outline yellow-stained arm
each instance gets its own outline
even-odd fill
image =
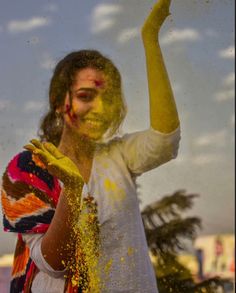
[[[167,71],[164,62],[158,38],[160,29],[164,21],[169,14],[169,8],[171,0],[159,0],[154,6],[150,14],[143,25],[142,32],[142,37],[145,51],[146,59],[147,72],[149,92],[150,102],[150,121],[153,128],[163,133],[169,133],[175,130],[179,125],[179,121],[178,114],[172,90]]]

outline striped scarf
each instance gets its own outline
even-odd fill
[[[27,293],[31,292],[31,287],[34,277],[38,271],[37,266],[30,257],[29,249],[22,237],[22,233],[45,233],[49,226],[53,217],[58,200],[61,191],[61,187],[58,179],[49,174],[43,163],[28,151],[24,151],[13,158],[8,165],[3,175],[1,195],[3,214],[3,221],[4,231],[14,232],[18,233],[18,237],[14,257],[12,272],[12,278],[10,288],[10,293]],[[76,284],[72,283],[70,277],[67,277],[65,284],[64,292],[81,292],[85,292]]]

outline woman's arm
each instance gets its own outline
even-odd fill
[[[67,157],[58,151],[56,147],[49,143],[45,143],[43,144],[36,140],[31,140],[32,145],[26,145],[25,148],[29,150],[39,157],[41,161],[45,164],[49,172],[54,176],[61,180],[64,184],[64,188],[61,194],[52,220],[49,227],[42,240],[41,247],[42,255],[49,265],[55,270],[64,270],[75,257],[75,250],[78,249],[78,229],[77,225],[81,207],[81,196],[83,184],[82,178],[75,164]]]
[[[56,210],[51,223],[49,227],[42,240],[41,247],[42,254],[44,258],[51,267],[55,270],[64,270],[67,266],[75,257],[75,253],[78,243],[78,229],[76,229],[76,220],[77,222],[79,217],[80,207],[78,201],[81,197],[82,188],[78,187],[76,188],[65,188],[62,192],[59,199]]]
[[[169,15],[169,7],[172,0],[160,0],[155,5],[145,22],[142,29],[142,37],[145,51],[149,91],[150,103],[150,121],[153,128],[163,133],[169,133],[175,130],[179,125],[179,120],[175,102],[171,86],[166,68],[164,62],[158,38],[160,29],[167,16]]]

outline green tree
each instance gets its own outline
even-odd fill
[[[184,212],[192,208],[194,199],[199,196],[196,194],[186,194],[186,190],[179,190],[170,195],[168,195],[157,201],[145,207],[142,212],[142,217],[146,234],[148,245],[151,252],[155,257],[156,261],[154,265],[159,291],[161,293],[173,292],[174,293],[201,293],[205,292],[210,293],[216,293],[219,288],[223,288],[222,281],[218,278],[211,278],[198,283],[195,282],[190,271],[179,262],[177,256],[180,251],[186,249],[183,241],[187,239],[192,241],[196,238],[198,229],[201,229],[201,220],[197,217],[183,217],[183,212]]]

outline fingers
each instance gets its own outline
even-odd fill
[[[50,164],[51,159],[50,158],[49,156],[45,151],[38,148],[33,145],[28,144],[24,146],[24,148],[30,151],[34,154],[37,155],[42,162],[47,165]]]
[[[46,142],[42,143],[36,139],[33,139],[29,141],[33,144],[32,145],[28,144],[25,146],[23,147],[35,153],[39,153],[38,152],[37,150],[41,150],[48,154],[48,155],[52,155],[55,159],[60,159],[64,157],[64,156],[52,143]]]
[[[24,148],[30,151],[39,158],[39,159],[42,163],[46,165],[47,169],[51,175],[61,178],[63,177],[62,174],[63,174],[61,170],[60,166],[57,165],[57,159],[53,156],[51,154],[47,149],[44,143],[43,144],[36,140],[31,140],[32,144],[28,144],[24,146]],[[54,148],[56,147],[50,144],[51,150]]]
[[[25,149],[30,151],[33,152],[34,152],[35,148],[36,149],[33,145],[29,144],[26,145],[22,148],[26,148]]]
[[[60,159],[64,157],[64,155],[58,150],[56,146],[55,147],[52,143],[46,142],[44,143],[43,144],[44,148],[52,155],[57,159]]]
[[[44,150],[43,144],[39,141],[37,139],[33,139],[29,141],[33,144],[33,145],[39,149]]]
[[[31,144],[28,144],[24,146],[24,148],[30,151],[34,154],[36,155],[41,159],[43,163],[48,164],[49,164],[51,160],[52,162],[52,158],[53,159],[51,155],[46,149],[42,143],[36,139],[32,139],[31,141],[30,139]]]

